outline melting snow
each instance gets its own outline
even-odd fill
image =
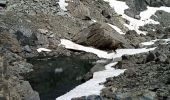
[[[65,2],[65,0],[59,0],[58,5],[59,3],[60,8],[65,11],[67,11],[66,6],[68,6],[68,3]]]
[[[106,70],[97,72],[96,71],[93,75],[93,79],[91,79],[88,81],[78,86],[69,92],[55,99],[58,100],[71,100],[71,98],[79,97],[84,96],[94,95],[98,95],[100,94],[100,90],[104,88],[104,86],[99,84],[106,81],[106,78],[111,77],[117,76],[124,72],[126,70],[124,69],[115,69],[111,67],[115,65],[118,63],[112,63],[110,64],[109,64],[105,66]]]
[[[147,46],[155,44],[156,41],[160,41],[160,40],[165,42],[163,43],[166,43],[170,41],[170,38],[166,39],[160,39],[152,40],[148,42],[145,42],[141,43],[141,46]]]
[[[79,97],[84,96],[95,95],[99,95],[101,90],[105,87],[104,86],[99,84],[102,83],[106,81],[106,78],[117,76],[121,74],[126,70],[124,69],[115,69],[111,66],[114,66],[118,63],[116,62],[113,63],[111,63],[105,66],[105,70],[103,71],[96,72],[93,74],[93,78],[86,82],[74,88],[74,89],[67,93],[55,99],[58,100],[71,100],[71,98]],[[147,48],[137,49],[120,49],[115,51],[117,51],[116,55],[115,53],[108,53],[105,51],[100,50],[89,47],[87,47],[73,43],[74,42],[65,39],[61,39],[61,44],[59,45],[63,45],[65,48],[69,49],[82,50],[80,51],[90,52],[95,54],[102,58],[108,58],[108,59],[120,57],[123,55],[128,54],[126,55],[131,55],[139,53],[147,52],[155,49],[156,48],[145,49]]]
[[[115,52],[111,53],[109,53],[105,51],[100,50],[90,47],[86,47],[75,43],[69,40],[63,39],[61,39],[61,44],[59,45],[63,45],[65,48],[70,49],[83,51],[88,52],[95,54],[99,57],[101,58],[112,59],[118,58],[122,56],[123,55],[128,54],[126,55],[131,55],[139,53],[147,52],[151,50],[153,50],[156,48],[152,48],[146,49],[147,48],[135,49],[117,49],[115,54]]]
[[[93,53],[97,55],[98,57],[103,58],[111,59],[112,57],[110,55],[109,56],[107,52],[93,48],[89,47],[81,46],[83,45],[76,44],[69,40],[63,39],[61,39],[61,46],[62,44],[65,48],[70,49],[83,51]]]
[[[51,52],[51,50],[50,49],[42,48],[38,48],[37,51],[40,52],[44,51],[47,52]]]
[[[159,24],[159,22],[157,22],[149,18],[158,10],[162,10],[168,12],[170,12],[170,7],[147,7],[147,10],[144,11],[140,13],[140,15],[141,19],[139,20],[135,19],[124,14],[124,10],[129,8],[126,4],[125,2],[114,0],[103,0],[110,3],[110,6],[114,8],[116,12],[117,13],[121,15],[122,15],[122,17],[130,21],[130,24],[129,25],[125,24],[123,24],[131,30],[135,30],[138,32],[136,33],[142,34],[140,33],[145,34],[147,33],[145,32],[143,32],[139,30],[140,25],[141,26],[144,26],[146,24]]]
[[[106,78],[111,77],[117,76],[124,72],[126,70],[124,69],[115,69],[111,67],[114,66],[118,63],[116,61],[115,63],[111,63],[105,66],[105,70],[103,71],[95,72],[93,75],[93,79],[91,79],[88,81],[78,86],[69,92],[55,99],[58,100],[71,100],[71,98],[79,97],[84,96],[95,95],[99,95],[102,88],[103,90],[104,86],[99,84],[106,81]],[[143,25],[151,23],[154,24],[159,24],[159,22],[157,22],[149,18],[158,10],[163,10],[169,12],[170,12],[170,8],[166,7],[146,7],[148,8],[147,10],[140,13],[141,20],[138,20],[130,17],[124,14],[124,10],[128,8],[129,8],[126,4],[125,2],[114,0],[103,0],[110,3],[111,7],[115,7],[114,8],[117,13],[122,15],[122,17],[130,21],[130,25],[125,24],[128,28],[132,30],[136,30],[139,34],[141,33],[145,34],[145,32],[142,32],[138,30],[139,28],[139,26],[143,26]],[[101,58],[112,59],[119,58],[123,55],[131,55],[146,52],[154,50],[156,48],[152,48],[146,49],[147,48],[133,49],[119,49],[115,51],[118,53],[112,52],[114,53],[109,53],[105,51],[99,50],[91,47],[87,47],[74,43],[71,41],[65,39],[61,39],[61,45],[68,49],[72,49],[77,50],[88,52],[96,54],[97,56]],[[121,34],[124,34],[118,27],[110,24],[109,25]],[[153,44],[158,40],[153,40],[149,42],[141,43],[141,44],[145,45],[149,45]],[[170,41],[170,39],[165,39],[166,42]],[[95,22],[95,20],[91,20],[94,22]]]
[[[107,25],[109,25],[114,29],[120,34],[126,34],[124,33],[123,33],[121,29],[114,25],[110,24]]]

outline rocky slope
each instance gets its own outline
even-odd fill
[[[110,7],[109,3],[102,0],[73,0],[75,1],[68,0],[66,10],[61,8],[63,7],[59,4],[60,0],[0,0],[0,73],[0,92],[0,99],[11,100],[40,100],[38,93],[33,90],[28,82],[24,80],[21,74],[32,71],[32,65],[26,62],[26,58],[64,55],[69,56],[72,54],[78,55],[86,59],[90,59],[90,57],[97,59],[95,55],[85,53],[66,49],[59,45],[62,38],[71,40],[82,45],[91,46],[99,49],[111,51],[120,48],[137,48],[142,47],[140,43],[146,41],[157,39],[166,39],[170,37],[170,31],[169,27],[170,23],[169,18],[170,14],[161,10],[157,11],[151,18],[161,23],[158,25],[147,24],[144,26],[140,27],[140,30],[149,32],[147,35],[140,35],[134,30],[129,30],[124,24],[128,24],[129,21],[121,17],[121,15],[117,14],[114,9]],[[127,70],[124,74],[118,77],[108,79],[105,83],[106,89],[103,89],[101,96],[96,96],[82,97],[83,100],[108,100],[132,98],[142,98],[139,95],[143,94],[143,98],[158,99],[169,99],[169,53],[169,44],[163,45],[159,40],[155,44],[149,47],[158,46],[156,50],[152,52],[144,54],[132,56],[124,56],[122,61],[115,67],[117,68],[126,68]],[[125,2],[130,8],[125,10],[125,14],[136,19],[140,19],[139,12],[146,10],[147,6],[156,7],[165,6],[169,7],[170,3],[169,0],[118,0]],[[37,48],[47,48],[53,51],[51,52],[37,52]],[[122,31],[126,35],[120,35],[116,29],[110,26],[110,24],[114,25]],[[139,93],[134,93],[134,91],[139,91]]]
[[[30,58],[38,56],[54,56],[63,55],[70,56],[74,51],[67,50],[60,46],[58,46],[61,38],[72,39],[74,35],[79,33],[83,29],[87,27],[92,23],[91,19],[99,20],[101,22],[119,23],[123,30],[128,30],[121,25],[121,19],[119,20],[118,16],[114,17],[114,11],[112,8],[108,8],[109,4],[102,1],[103,0],[98,1],[90,0],[91,1],[86,0],[82,1],[77,0],[68,3],[68,11],[64,11],[60,7],[59,0],[23,0],[1,0],[0,3],[0,44],[1,58],[5,58],[1,60],[1,83],[0,82],[1,89],[0,98],[9,100],[13,99],[18,100],[40,100],[37,92],[33,91],[29,83],[29,82],[23,80],[20,74],[25,73],[32,71],[32,65],[26,62],[26,58]],[[36,49],[41,47],[50,49],[54,52],[46,52],[38,53]],[[92,56],[87,54],[82,53],[80,56],[87,59]],[[97,58],[93,54],[92,57]],[[94,7],[97,9],[92,9]]]

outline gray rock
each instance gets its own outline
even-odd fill
[[[18,14],[27,14],[32,15],[41,14],[56,15],[58,14],[56,13],[60,11],[60,8],[57,2],[59,1],[57,0],[58,1],[54,0],[36,0],[22,1],[22,2],[19,0],[14,0],[16,1],[10,0],[8,0],[8,5],[7,10],[10,11],[14,12]]]
[[[78,18],[83,19],[84,19],[90,18],[90,11],[87,6],[82,3],[78,0],[74,0],[74,1],[69,3],[68,7],[67,7],[71,15]]]
[[[145,1],[146,0],[126,0],[126,4],[132,9],[135,11],[143,11],[147,9],[147,5]]]
[[[100,63],[98,64],[97,64],[93,67],[92,67],[90,71],[93,73],[96,72],[100,71],[105,70],[105,64]]]
[[[130,43],[130,44],[136,48],[138,47],[140,43],[146,41],[145,37],[141,36],[138,34],[137,33],[135,30],[130,30],[126,32],[125,37]]]
[[[23,100],[40,100],[39,95],[37,92],[33,91],[31,86],[28,81],[24,81],[22,82],[16,86],[17,91],[22,94],[19,95],[21,95]]]
[[[109,78],[107,80],[104,84],[106,88],[102,90],[101,96],[107,100],[114,99],[120,100],[124,99],[141,100],[156,100],[165,99],[170,95],[168,91],[169,91],[169,82],[170,84],[169,75],[170,69],[168,60],[170,56],[169,51],[170,53],[169,49],[170,45],[168,44],[166,45],[158,45],[158,46],[155,50],[148,53],[141,54],[130,56],[122,57],[122,61],[118,63],[115,67],[117,68],[126,69],[125,73],[117,77]],[[116,88],[116,90],[111,92],[111,88]],[[110,95],[108,94],[112,94],[112,96]],[[150,80],[149,82],[147,81]]]
[[[124,37],[117,32],[110,26],[108,24],[102,23],[95,23],[91,25],[88,28],[84,29],[79,33],[74,36],[73,41],[77,42],[76,43],[85,45],[92,46],[99,49],[105,49],[105,50],[109,49],[114,50],[118,48],[119,47],[131,47]]]
[[[0,0],[0,6],[2,7],[6,7],[7,1],[5,0]]]
[[[87,97],[85,97],[85,96],[77,98],[73,98],[70,100],[104,100],[101,96],[97,95],[91,95]]]
[[[140,20],[141,19],[140,15],[135,15],[134,18]]]
[[[166,27],[170,25],[170,19],[169,21],[170,17],[170,13],[164,11],[158,10],[158,12],[157,10],[155,14],[156,16],[155,18],[154,15],[150,17],[157,21],[160,22],[163,27]]]
[[[130,17],[134,18],[136,17],[134,16],[139,14],[139,12],[132,9],[127,9],[123,12]]]
[[[28,46],[30,45],[27,45],[23,47],[23,50],[29,53],[33,52],[32,51],[30,47]]]
[[[33,91],[35,92],[24,97],[24,100],[40,100],[39,93],[35,91]]]
[[[18,40],[15,38],[14,39],[14,35],[9,33],[10,32],[5,31],[7,32],[4,32],[0,33],[0,45],[6,49],[11,50],[13,52],[21,52],[21,47]]]
[[[106,18],[110,19],[112,15],[112,12],[108,12],[110,11],[107,9],[103,9],[105,10],[102,10],[101,14]]]
[[[145,1],[147,5],[154,7],[166,6],[169,7],[170,5],[170,1],[168,0],[143,0]]]

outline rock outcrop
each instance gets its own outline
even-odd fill
[[[148,53],[135,55],[133,56],[125,56],[123,57],[123,61],[119,62],[120,63],[114,67],[117,68],[127,69],[124,74],[121,75],[117,77],[112,78],[108,78],[106,83],[105,84],[106,87],[101,94],[104,97],[102,98],[117,99],[115,98],[122,99],[130,98],[132,99],[136,98],[138,99],[143,98],[147,98],[151,100],[168,100],[169,98],[170,93],[169,92],[169,81],[170,77],[169,72],[170,72],[169,59],[169,49],[170,45],[169,44],[165,44],[163,45],[159,45],[157,49]],[[115,96],[109,97],[112,96],[107,94],[112,94]],[[107,92],[105,91],[106,89],[107,91]]]
[[[84,29],[79,33],[74,36],[73,41],[74,41],[79,44],[90,46],[92,46],[96,48],[105,50],[107,49],[114,50],[120,47],[125,47],[123,48],[127,47],[126,48],[130,47],[130,46],[124,37],[117,32],[110,26],[108,24],[102,23],[95,23],[89,26],[89,27]]]

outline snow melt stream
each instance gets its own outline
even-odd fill
[[[74,88],[74,89],[67,93],[55,99],[58,100],[71,100],[71,98],[79,97],[84,96],[95,95],[99,95],[101,90],[105,87],[104,86],[99,84],[102,83],[106,81],[106,78],[117,76],[121,74],[126,70],[124,69],[115,69],[111,66],[114,66],[118,63],[116,62],[113,63],[111,63],[105,66],[105,70],[103,71],[96,72],[93,74],[93,78],[86,82]],[[99,50],[94,48],[82,46],[65,39],[61,39],[61,42],[60,47],[61,45],[68,49],[72,49],[77,50],[88,52],[96,54],[98,57],[103,58],[112,59],[121,57],[121,56],[126,54],[127,55],[131,55],[139,53],[147,52],[155,49],[156,48],[145,49],[147,48],[137,49],[121,49],[115,50],[118,52],[116,53],[108,53],[105,51]]]

